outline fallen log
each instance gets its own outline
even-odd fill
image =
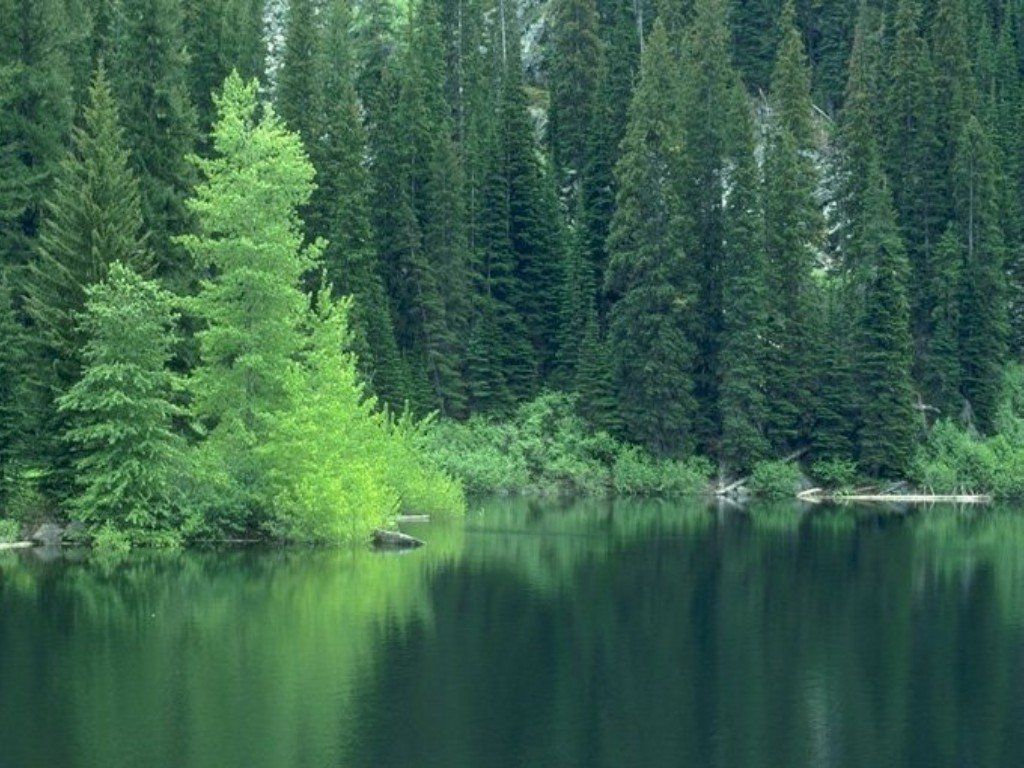
[[[987,504],[992,502],[992,496],[985,494],[858,494],[834,494],[820,493],[814,496],[807,490],[806,495],[798,494],[799,499],[811,501],[827,501],[841,503],[900,503],[917,504],[940,503],[976,504]]]
[[[20,541],[16,542],[0,543],[0,551],[7,550],[30,548],[34,546],[33,542],[29,541]]]
[[[424,545],[423,541],[403,533],[396,531],[390,531],[381,529],[377,529],[373,531],[372,542],[377,548],[396,549],[402,549],[417,548]]]
[[[396,518],[398,523],[424,523],[430,521],[430,516],[425,514],[411,514],[407,515],[400,515]]]

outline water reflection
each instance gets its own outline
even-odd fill
[[[496,500],[483,505],[458,526],[416,525],[429,546],[407,555],[308,550],[133,555],[123,562],[44,562],[30,554],[0,554],[0,766],[201,766],[261,768],[296,766],[739,766],[1004,766],[1024,764],[1020,683],[1024,674],[1024,515],[1014,509],[857,510],[783,505],[735,509],[661,503]]]

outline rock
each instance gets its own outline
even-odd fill
[[[83,544],[87,542],[88,538],[88,531],[86,526],[80,521],[73,521],[64,529],[63,536],[63,540],[68,543],[75,544]]]
[[[64,531],[60,526],[53,523],[42,523],[32,535],[31,540],[36,543],[44,546],[55,547],[61,544]]]
[[[390,531],[378,529],[373,532],[372,541],[377,548],[404,549],[415,548],[423,546],[424,542],[406,534],[396,531]]]

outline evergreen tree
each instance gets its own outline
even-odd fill
[[[81,379],[58,401],[60,409],[74,426],[64,436],[76,447],[76,484],[79,489],[70,506],[73,516],[95,528],[110,525],[127,532],[137,541],[146,541],[149,536],[173,530],[179,523],[183,446],[171,423],[181,410],[174,402],[179,386],[178,377],[168,369],[174,341],[174,298],[155,282],[147,281],[119,262],[111,265],[106,280],[88,287],[86,309],[79,322],[80,332],[86,341],[82,351],[84,366]]]
[[[104,279],[110,264],[119,261],[144,271],[150,265],[145,243],[138,186],[131,170],[116,107],[102,66],[96,72],[81,127],[74,130],[73,147],[59,167],[40,230],[38,254],[27,275],[25,305],[32,322],[33,353],[38,367],[37,381],[44,387],[43,402],[51,402],[65,393],[80,378],[80,349],[84,340],[76,329],[75,317],[84,307],[87,288]],[[70,457],[59,436],[66,426],[64,416],[50,411],[43,419],[48,440],[42,439],[57,494],[70,491]]]
[[[320,34],[320,22],[317,11],[319,3],[315,0],[289,0],[286,19],[286,35],[280,71],[278,75],[276,101],[278,112],[290,128],[298,133],[307,147],[311,147],[316,140],[317,116],[321,110],[318,102],[321,95],[319,79],[323,73],[318,67],[317,56]]]
[[[614,372],[608,343],[600,328],[596,309],[592,303],[581,345],[575,386],[580,414],[591,428],[617,434],[621,429],[615,395]]]
[[[696,266],[699,290],[697,331],[698,363],[695,378],[701,444],[706,450],[716,442],[721,431],[718,385],[721,378],[719,354],[723,340],[723,282],[725,278],[725,200],[730,171],[747,158],[737,158],[738,146],[750,152],[749,140],[736,130],[737,121],[745,121],[746,98],[737,73],[730,61],[726,3],[722,0],[697,0],[682,48],[682,84],[679,106],[683,130],[682,170],[686,178],[684,208],[688,218],[684,244],[687,254]]]
[[[389,302],[384,290],[372,229],[369,198],[370,182],[365,166],[366,138],[359,118],[359,105],[353,82],[348,33],[350,14],[347,0],[332,0],[325,11],[322,41],[319,47],[315,80],[321,90],[319,102],[322,108],[315,130],[311,158],[317,171],[317,188],[312,196],[310,229],[327,240],[323,258],[327,280],[337,293],[353,295],[354,299],[350,322],[353,344],[361,372],[375,394],[396,407],[401,407],[405,399],[406,377],[395,340]]]
[[[749,89],[754,92],[767,92],[770,83],[775,53],[779,38],[777,21],[780,5],[779,0],[737,0],[731,5],[730,24],[732,31],[732,46],[735,53],[735,61]]]
[[[893,190],[897,218],[906,247],[911,270],[910,298],[916,347],[921,350],[927,345],[930,322],[938,299],[932,292],[932,288],[941,288],[929,272],[934,250],[942,235],[945,170],[941,163],[934,89],[936,81],[927,44],[920,32],[920,5],[917,0],[899,0],[895,18],[895,39],[886,70],[888,74],[881,110],[883,125],[883,151],[886,171]],[[931,376],[927,366],[940,362],[933,358],[928,363],[922,358],[917,361],[916,368],[921,381]]]
[[[657,21],[643,54],[641,78],[630,109],[630,119],[617,172],[619,194],[608,246],[610,256],[606,287],[612,300],[609,318],[609,347],[615,373],[619,409],[626,436],[660,455],[682,454],[694,446],[693,426],[696,407],[693,390],[695,347],[692,339],[696,296],[692,266],[683,253],[681,231],[682,203],[679,187],[678,152],[681,131],[674,106],[679,84],[675,68],[665,65],[670,59],[668,38],[664,26]]]
[[[722,330],[719,362],[718,407],[722,416],[720,455],[722,461],[730,470],[745,470],[767,455],[768,447],[765,435],[766,412],[765,389],[767,294],[763,211],[761,205],[757,162],[754,155],[753,129],[747,107],[737,98],[742,109],[732,117],[739,133],[747,138],[738,142],[735,167],[732,172],[723,214],[722,311]]]
[[[64,141],[72,119],[71,82],[67,53],[62,36],[68,25],[62,0],[0,0],[0,111],[0,219],[0,259],[8,264],[23,265],[30,261],[35,237],[42,214],[42,202],[49,189],[50,178],[64,153]]]
[[[26,420],[25,416],[29,366],[26,344],[26,334],[15,312],[12,292],[5,279],[0,279],[0,507],[4,506],[17,475],[17,462],[26,452]]]
[[[856,457],[857,429],[860,422],[861,393],[858,388],[859,343],[858,326],[862,319],[862,285],[851,274],[843,272],[832,276],[825,286],[820,304],[816,308],[822,321],[814,331],[814,363],[818,373],[815,394],[815,422],[811,437],[814,458],[852,460]]]
[[[270,108],[257,116],[257,82],[244,83],[237,74],[230,75],[217,102],[220,117],[213,132],[214,157],[195,161],[204,177],[188,204],[200,224],[200,232],[179,238],[200,269],[210,274],[189,306],[204,326],[198,333],[200,360],[189,381],[193,416],[208,435],[203,449],[207,460],[224,468],[229,478],[230,498],[224,499],[225,510],[240,509],[246,517],[233,523],[261,524],[270,507],[268,481],[260,447],[272,430],[276,416],[289,407],[288,384],[304,341],[301,329],[309,305],[299,280],[319,255],[319,245],[304,249],[298,209],[309,201],[314,172],[297,135],[289,132]]]
[[[985,433],[993,427],[1000,392],[1002,367],[1006,356],[1008,328],[1004,266],[1004,245],[998,205],[997,176],[991,143],[979,121],[972,117],[968,122],[959,140],[954,168],[956,187],[955,206],[960,238],[964,249],[964,263],[961,280],[960,319],[961,384],[963,393],[972,409],[978,428]]]
[[[951,223],[933,250],[927,273],[931,284],[928,289],[930,309],[922,368],[924,372],[922,384],[927,404],[936,410],[939,418],[957,418],[961,412],[962,406],[959,342],[960,312],[959,300],[963,255],[955,224]]]
[[[216,116],[213,96],[232,70],[237,70],[244,79],[263,78],[266,52],[263,36],[263,22],[264,0],[185,0],[185,26],[190,57],[190,91],[195,104],[200,137],[204,141]]]
[[[862,212],[864,222],[856,244],[857,258],[866,265],[868,273],[862,334],[863,361],[860,369],[863,400],[859,455],[862,466],[871,473],[900,477],[908,468],[912,459],[916,429],[910,373],[913,358],[907,285],[909,271],[903,246],[895,221],[890,194],[877,156],[869,167],[866,195]]]
[[[815,252],[821,237],[822,219],[816,196],[818,177],[815,161],[816,145],[808,68],[802,40],[796,26],[792,1],[786,1],[783,18],[784,34],[775,68],[764,167],[765,180],[764,201],[770,302],[766,330],[771,351],[766,368],[768,384],[768,434],[776,450],[788,450],[808,434],[813,411],[813,325]]]
[[[192,279],[185,254],[171,239],[189,228],[189,218],[183,202],[194,177],[186,156],[194,149],[196,138],[196,118],[188,90],[188,62],[182,25],[183,18],[181,0],[121,0],[115,26],[115,49],[111,68],[113,89],[117,97],[132,165],[140,185],[144,223],[149,233],[158,275],[173,289],[184,290]]]

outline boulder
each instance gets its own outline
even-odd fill
[[[64,534],[64,529],[57,524],[48,522],[39,526],[31,536],[31,540],[36,543],[43,546],[55,547],[60,545]]]
[[[373,531],[372,541],[375,546],[379,548],[396,549],[407,549],[420,547],[424,545],[424,542],[406,534],[396,531],[391,531],[380,529]]]

